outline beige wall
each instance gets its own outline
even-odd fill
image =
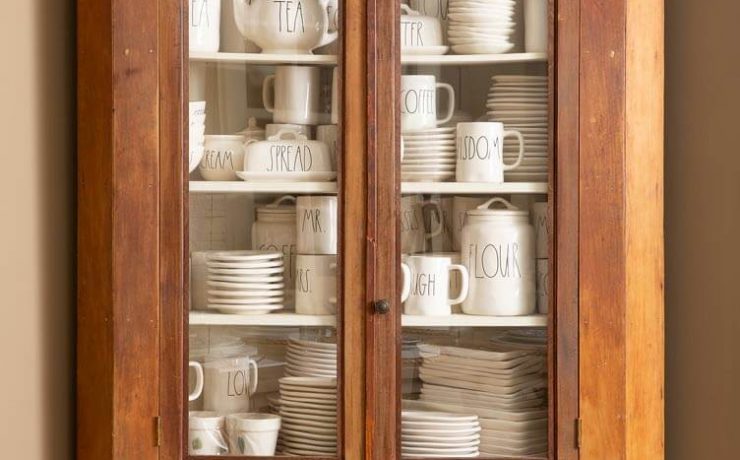
[[[667,307],[667,458],[672,460],[725,459],[740,458],[740,269],[740,3],[735,0],[667,1],[667,68],[666,191]]]
[[[3,244],[0,267],[0,418],[1,458],[31,460],[72,458],[73,418],[74,256],[74,54],[73,0],[56,1],[27,0],[7,3],[0,18],[0,52],[3,62],[0,72],[0,126],[3,167],[0,182],[0,240]]]
[[[740,2],[731,0],[667,1],[667,137],[666,141],[667,329],[667,457],[671,460],[739,458],[740,357],[740,157]],[[0,239],[5,245],[0,263],[1,318],[0,325],[0,412],[5,420],[0,435],[4,458],[49,459],[72,458],[73,421],[74,227],[74,42],[73,1],[18,1],[0,17],[0,48],[5,63],[0,74],[0,127],[5,145],[3,152],[4,175],[0,183]]]

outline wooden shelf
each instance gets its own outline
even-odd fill
[[[337,182],[269,182],[221,181],[190,181],[189,186],[190,193],[223,193],[227,194],[236,193],[242,194],[249,193],[283,193],[306,194],[316,193],[327,194],[337,194]],[[544,194],[548,193],[548,183],[520,182],[513,182],[500,184],[480,183],[433,182],[402,182],[400,191],[405,194]]]
[[[274,54],[252,53],[227,53],[217,52],[213,53],[203,52],[190,52],[190,62],[238,63],[261,65],[296,64],[307,64],[332,66],[337,64],[337,55],[292,54]]]
[[[507,54],[494,54],[460,55],[451,54],[443,55],[403,55],[401,61],[403,65],[446,66],[483,65],[513,63],[538,62],[545,62],[547,59],[547,53],[509,53]]]
[[[304,315],[292,313],[275,313],[260,315],[242,315],[202,312],[191,312],[189,315],[189,325],[222,325],[245,326],[310,326],[314,327],[318,326],[335,327],[337,318],[333,315]]]
[[[337,194],[337,182],[257,182],[235,181],[190,181],[189,186],[190,193],[238,193],[242,194],[247,193],[283,193],[306,194],[316,193],[329,194]]]
[[[274,313],[262,315],[238,315],[204,312],[190,312],[189,317],[189,325],[238,326],[255,326],[336,327],[336,317],[332,315],[303,315],[292,313]],[[422,316],[402,315],[402,326],[407,327],[547,327],[547,315],[516,316],[510,317],[455,314],[448,316]]]

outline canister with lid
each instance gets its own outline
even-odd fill
[[[461,252],[463,265],[468,268],[470,279],[468,296],[463,303],[463,312],[467,314],[498,316],[512,316],[533,314],[536,306],[536,280],[534,231],[528,219],[528,212],[517,208],[502,198],[497,197],[490,200],[474,209],[467,211],[461,237]],[[497,203],[505,205],[505,209],[490,209],[490,206]]]

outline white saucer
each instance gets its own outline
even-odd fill
[[[236,251],[212,251],[207,253],[207,260],[218,261],[235,261],[233,262],[248,261],[265,260],[283,258],[283,252],[276,252],[256,250],[238,250]]]
[[[277,290],[282,291],[286,284],[281,282],[275,283],[233,283],[214,281],[207,281],[207,286],[215,288],[222,288],[221,291],[235,292],[247,290],[268,290],[272,292]]]
[[[215,309],[222,313],[244,315],[260,315],[269,313],[272,311],[283,309],[283,305],[252,305],[248,308],[229,305],[213,304],[208,304],[208,309]]]
[[[438,173],[422,172],[414,172],[402,173],[402,180],[407,181],[443,181],[449,179],[455,178],[455,171],[452,172],[442,172]]]
[[[239,276],[221,275],[209,274],[207,278],[208,281],[218,282],[237,283],[251,284],[256,283],[280,283],[284,282],[284,278],[282,275],[276,276],[248,276],[243,275]]]
[[[258,297],[276,297],[285,295],[283,290],[274,289],[276,290],[248,290],[244,291],[228,290],[208,290],[208,294],[209,296],[225,298],[235,298]]]
[[[442,46],[409,47],[404,47],[401,51],[402,55],[442,55],[446,54],[449,50],[448,46],[440,45]]]
[[[208,303],[229,306],[273,305],[282,305],[284,298],[282,297],[273,297],[251,298],[237,298],[239,299],[230,298],[208,297]]]
[[[238,171],[237,170],[236,175],[245,181],[263,182],[278,181],[307,182],[324,182],[334,180],[337,176],[337,172],[307,172],[285,173],[270,173],[260,172]]]
[[[234,275],[272,275],[285,272],[285,267],[283,266],[272,268],[250,269],[236,269],[214,268],[208,268],[208,274],[233,276]]]

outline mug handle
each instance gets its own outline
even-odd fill
[[[430,239],[434,237],[439,235],[442,231],[444,226],[443,218],[443,214],[439,203],[435,201],[429,200],[422,202],[422,208],[425,206],[433,206],[438,216],[438,223],[437,227],[430,232],[426,234],[426,239]]]
[[[411,275],[410,267],[405,262],[401,262],[401,267],[403,275],[403,279],[401,297],[401,301],[402,303],[406,301],[410,295]]]
[[[270,89],[273,88],[274,90],[275,75],[273,74],[268,76],[263,80],[262,89],[262,97],[263,103],[265,110],[270,113],[274,113],[274,101],[269,97],[271,92]]]
[[[458,264],[451,264],[448,268],[450,272],[455,271],[459,271],[461,275],[461,285],[460,292],[457,298],[449,299],[448,302],[452,305],[459,304],[463,302],[466,298],[468,294],[469,286],[469,273],[467,269],[464,265]]]
[[[250,395],[254,394],[257,388],[258,380],[258,366],[256,361],[250,358],[248,366],[249,368],[250,382],[249,393]]]
[[[454,88],[449,84],[440,82],[436,84],[436,88],[440,88],[445,89],[448,93],[448,110],[446,116],[442,119],[437,119],[437,125],[445,124],[451,120],[454,114],[455,104],[455,95]]]
[[[204,380],[203,366],[199,362],[195,361],[189,361],[189,367],[194,368],[196,373],[196,382],[194,391],[190,393],[188,397],[188,401],[193,401],[199,398],[203,390]]]
[[[516,136],[519,142],[519,148],[518,157],[515,163],[508,165],[502,162],[504,171],[508,171],[517,168],[521,163],[523,159],[524,151],[524,140],[522,135],[519,131],[513,130],[505,131],[504,132],[503,136],[504,140],[507,136]]]
[[[338,37],[338,31],[330,32],[329,27],[330,23],[332,20],[329,15],[328,6],[329,0],[319,0],[320,7],[324,15],[324,28],[321,40],[314,48],[318,48],[326,45],[335,41]]]

